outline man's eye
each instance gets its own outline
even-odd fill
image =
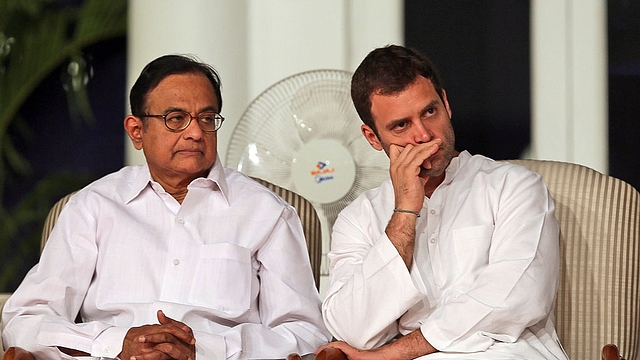
[[[427,116],[435,114],[436,110],[435,108],[430,108],[425,111],[425,115],[427,115]]]
[[[184,121],[185,121],[185,115],[180,113],[171,113],[167,115],[167,121],[171,122],[180,123]]]
[[[397,129],[399,129],[400,130],[404,128],[409,124],[405,121],[401,121],[403,122],[399,122],[395,124],[394,128]]]
[[[215,114],[211,113],[211,114],[206,113],[204,114],[200,114],[199,117],[200,122],[214,122],[215,120]]]

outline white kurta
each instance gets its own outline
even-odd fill
[[[147,166],[126,167],[93,183],[73,196],[61,213],[39,261],[6,304],[3,313],[3,339],[5,347],[17,345],[33,352],[37,357],[46,359],[69,358],[54,347],[61,346],[85,351],[92,355],[113,358],[120,352],[124,336],[130,327],[158,323],[156,313],[160,308],[169,317],[182,321],[195,331],[197,359],[236,359],[282,357],[290,353],[308,353],[328,341],[329,335],[322,322],[319,296],[315,287],[301,224],[294,208],[256,182],[235,171],[221,168],[219,159],[207,178],[196,179],[189,186],[188,194],[181,205],[157,183],[152,181]],[[79,310],[83,320],[82,324],[72,323]]]
[[[385,232],[394,207],[394,194],[390,179],[379,188],[365,192],[341,212],[334,226],[330,254],[330,283],[323,305],[325,323],[334,336],[358,348],[368,349],[383,345],[399,335],[420,329],[423,335],[440,352],[424,358],[505,359],[566,359],[552,323],[552,311],[557,289],[559,262],[559,229],[554,214],[554,204],[541,177],[523,167],[461,152],[448,166],[445,179],[430,198],[426,198],[416,225],[417,240],[410,272]]]

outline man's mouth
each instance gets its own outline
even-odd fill
[[[177,153],[188,154],[201,154],[202,152],[201,150],[197,149],[181,149],[183,150],[178,150]]]
[[[434,154],[428,158],[424,160],[421,166],[422,169],[429,170],[431,169],[433,164],[432,164],[435,159],[435,155],[438,153]]]

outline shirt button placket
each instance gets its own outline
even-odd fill
[[[179,218],[175,221],[182,227],[184,227],[185,223],[185,222],[184,218]],[[178,258],[174,258],[173,261],[172,260],[174,266],[178,266],[180,264],[180,260]]]

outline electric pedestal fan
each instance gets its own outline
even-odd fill
[[[227,154],[225,166],[236,169],[247,175],[263,179],[300,194],[313,204],[321,220],[323,233],[323,255],[329,250],[331,228],[339,212],[363,191],[380,185],[388,176],[388,160],[385,154],[374,150],[363,137],[360,130],[361,123],[350,97],[350,72],[337,70],[314,70],[297,74],[284,79],[270,87],[257,97],[246,109],[233,132]],[[323,256],[321,274],[328,275],[328,263]]]

